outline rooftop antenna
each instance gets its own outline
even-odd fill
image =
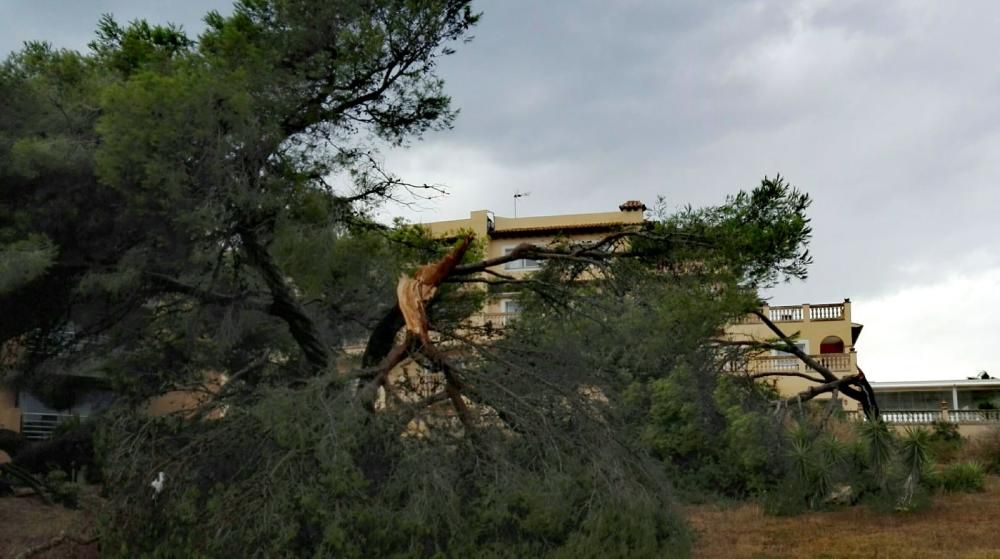
[[[516,191],[513,195],[514,203],[514,217],[517,218],[517,202],[519,198],[530,196],[530,192],[522,192]]]

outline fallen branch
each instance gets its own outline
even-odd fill
[[[61,545],[66,542],[71,542],[82,546],[94,544],[100,539],[97,535],[87,539],[72,536],[64,532],[58,536],[48,541],[25,550],[17,555],[15,559],[27,559],[38,555]]]
[[[749,378],[756,380],[762,378],[778,376],[779,377],[796,377],[803,378],[812,382],[821,383],[825,381],[821,378],[812,376],[805,373],[797,372],[763,372],[761,373],[754,373],[749,375]]]
[[[850,375],[836,380],[819,385],[813,386],[793,396],[783,400],[783,405],[790,405],[807,401],[812,399],[822,394],[833,392],[838,390],[842,391],[843,387],[851,385],[859,381],[860,375]]]
[[[54,504],[48,494],[53,492],[50,486],[26,470],[12,463],[0,464],[0,473],[4,473],[21,482],[32,489],[46,504],[50,505]]]
[[[823,386],[836,385],[835,389],[839,390],[847,396],[862,404],[865,414],[874,417],[879,417],[879,410],[874,393],[863,372],[859,369],[859,374],[844,378],[852,378],[852,382],[844,383],[827,367],[817,362],[799,348],[767,315],[757,308],[753,313],[776,335],[788,346],[783,350],[796,356],[805,364],[820,374],[826,382]],[[805,399],[810,399],[820,394],[832,391],[834,387],[814,394]],[[795,397],[796,398],[811,391],[810,389]],[[857,385],[860,389],[853,387]]]

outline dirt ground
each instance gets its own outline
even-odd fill
[[[790,517],[766,516],[759,505],[741,505],[733,507],[699,506],[686,509],[689,523],[697,535],[694,557],[698,559],[768,559],[802,558],[853,559],[975,559],[1000,558],[1000,477],[989,477],[985,493],[936,495],[930,508],[912,513],[881,514],[862,507]]]
[[[81,500],[81,509],[71,510],[59,505],[47,505],[36,497],[0,497],[0,558],[15,558],[30,550],[37,551],[29,556],[33,559],[91,559],[99,557],[96,543],[87,543],[94,539],[95,532],[94,519],[100,503],[96,488],[85,488]],[[41,550],[49,544],[56,544],[49,548]]]

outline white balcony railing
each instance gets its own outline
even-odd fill
[[[939,422],[964,425],[975,424],[1000,424],[1000,410],[944,410],[882,410],[880,416],[886,423],[900,425],[927,425]],[[849,411],[848,417],[859,420],[863,418],[862,414],[858,411]]]
[[[793,355],[777,355],[775,356],[761,356],[750,359],[747,365],[748,371],[754,373],[770,373],[799,372],[809,374],[814,372],[797,357]],[[851,353],[827,353],[809,356],[814,360],[834,372],[850,372],[854,370]]]
[[[773,322],[835,321],[846,319],[845,303],[835,303],[831,304],[800,305],[790,306],[767,306],[762,309],[765,315]],[[748,314],[737,321],[741,324],[753,324],[762,322],[756,314]]]
[[[29,440],[45,440],[49,438],[58,425],[75,417],[81,418],[85,416],[62,413],[33,413],[21,412],[21,432],[24,437]]]

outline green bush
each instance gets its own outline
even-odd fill
[[[927,430],[920,428],[910,430],[899,436],[880,421],[867,421],[856,426],[857,435],[854,439],[848,435],[833,436],[837,429],[826,421],[816,424],[803,419],[789,434],[786,476],[775,490],[768,493],[763,504],[769,514],[788,515],[862,501],[878,510],[886,512],[917,509],[929,503],[929,487],[939,485],[939,476],[933,475],[930,451],[932,434]]]
[[[47,475],[45,480],[52,493],[52,498],[55,502],[63,505],[68,508],[75,508],[79,507],[80,488],[78,484],[70,481],[67,473],[61,470],[52,470]]]
[[[648,384],[642,392],[648,399],[648,413],[643,414],[640,436],[642,442],[664,465],[684,499],[693,502],[723,498],[741,498],[768,493],[782,478],[784,471],[782,450],[786,444],[780,423],[766,406],[767,399],[756,387],[731,377],[713,378],[710,372],[683,364],[669,374]]]
[[[15,463],[33,473],[43,475],[55,470],[61,470],[74,479],[80,471],[84,471],[87,483],[98,483],[102,481],[100,464],[95,455],[94,444],[97,431],[97,420],[93,418],[85,420],[74,418],[59,425],[48,440],[40,441],[24,446],[13,459]]]
[[[947,492],[984,492],[985,478],[985,470],[980,464],[973,462],[963,462],[946,466],[940,469],[933,478],[934,485]]]
[[[961,436],[959,432],[958,425],[954,423],[942,421],[936,421],[932,423],[931,440],[955,442],[961,441]]]
[[[673,512],[668,487],[652,461],[630,466],[608,440],[582,453],[559,439],[539,442],[482,429],[473,442],[441,431],[428,438],[400,437],[401,425],[387,416],[375,416],[326,394],[326,387],[319,383],[306,389],[268,391],[250,408],[231,408],[224,418],[189,425],[175,418],[122,417],[108,430],[109,500],[102,519],[102,545],[108,557],[488,557],[683,557],[690,542],[683,521]],[[156,495],[149,483],[162,469],[167,483]],[[302,409],[321,410],[325,413],[302,413]]]
[[[929,445],[928,450],[930,455],[936,462],[943,463],[949,463],[955,461],[959,456],[963,448],[964,442],[958,430],[958,425],[947,422],[937,421],[932,424],[932,428],[928,441]]]
[[[15,456],[25,444],[25,440],[21,434],[7,429],[0,429],[0,451],[4,451],[11,457]]]
[[[775,490],[767,493],[764,502],[766,512],[778,515],[793,515],[809,510],[820,509],[854,499],[854,484],[849,483],[856,463],[852,458],[852,447],[833,436],[828,432],[811,425],[807,422],[802,422],[789,432],[789,442],[786,454],[786,476]]]

